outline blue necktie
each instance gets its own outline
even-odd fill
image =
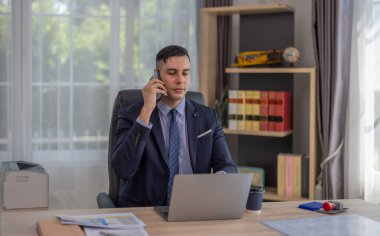
[[[169,150],[168,159],[170,174],[168,183],[167,194],[167,205],[171,204],[170,203],[171,196],[173,185],[174,177],[179,171],[179,162],[178,158],[179,154],[179,134],[178,125],[176,120],[176,116],[178,113],[176,109],[173,109],[170,111],[171,115],[170,125],[169,136]]]

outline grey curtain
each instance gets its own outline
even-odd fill
[[[223,94],[224,90],[227,85],[227,79],[228,81],[227,75],[223,70],[231,63],[229,60],[231,57],[231,31],[232,31],[231,27],[232,23],[230,14],[225,16],[218,16],[217,21],[217,39],[218,37],[217,46],[217,51],[218,55],[217,56],[218,60],[217,65],[217,75],[216,94],[216,98],[221,101]],[[210,7],[231,6],[232,4],[232,0],[202,0],[203,7]]]
[[[345,130],[346,110],[348,94],[351,39],[352,11],[353,0],[313,0],[313,33],[317,70],[317,118],[318,150],[317,161],[320,166],[317,173],[321,173],[318,177],[319,181],[322,185],[322,198],[327,199],[338,199],[344,197],[344,144]]]

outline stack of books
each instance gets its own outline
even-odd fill
[[[309,160],[308,156],[300,154],[284,153],[280,153],[277,157],[277,195],[281,197],[290,198],[308,198],[309,186]]]
[[[287,91],[270,91],[248,90],[229,90],[228,109],[228,129],[257,131],[286,131],[291,130],[291,92]]]

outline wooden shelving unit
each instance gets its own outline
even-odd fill
[[[265,191],[264,196],[263,195],[264,200],[273,201],[306,201],[310,199],[304,198],[288,198],[280,196],[277,195],[277,188],[269,187],[265,187]]]
[[[200,16],[200,24],[201,28],[200,33],[200,90],[205,97],[205,101],[207,105],[212,105],[216,97],[215,86],[217,79],[216,73],[217,51],[217,16],[221,15],[242,14],[258,14],[279,13],[294,12],[293,8],[284,4],[270,4],[268,5],[244,6],[221,7],[211,8],[202,8]],[[308,154],[310,159],[309,164],[309,199],[314,199],[315,179],[315,162],[316,164],[315,156],[316,130],[315,132],[316,122],[315,89],[316,77],[314,68],[288,68],[283,67],[279,68],[226,68],[225,73],[250,74],[258,74],[262,73],[275,74],[305,74],[309,82],[309,120],[307,129],[309,134],[309,141]],[[225,134],[246,135],[273,137],[277,137],[281,138],[293,134],[293,131],[285,132],[257,132],[242,130],[236,130],[224,129]],[[264,199],[275,201],[300,200],[308,200],[301,198],[288,198],[277,196],[277,189],[272,187],[265,187]],[[297,110],[292,113],[297,115]]]
[[[225,128],[223,129],[225,134],[229,134],[244,135],[260,136],[273,137],[285,137],[291,134],[292,134],[292,130],[282,132],[268,131],[258,131],[240,130],[236,130]]]
[[[228,73],[272,73],[270,74],[277,73],[288,73],[301,74],[303,73],[312,75],[316,68],[312,67],[299,68],[287,67],[280,67],[274,68],[276,67],[260,68],[240,68],[230,67],[225,69],[225,72]],[[316,79],[314,78],[310,78],[314,80]]]
[[[311,67],[306,68],[226,68],[226,73],[280,73],[303,74],[307,74],[310,81],[309,86],[309,91],[310,96],[309,101],[310,101],[309,108],[309,159],[310,157],[309,166],[309,198],[312,199],[314,198],[315,181],[315,154],[316,130],[315,132],[316,123],[315,90],[316,76],[315,72],[315,68]],[[264,195],[264,199],[269,200],[295,200],[278,196],[276,192],[274,193],[275,188],[269,188],[268,194]],[[282,136],[274,136],[277,137],[285,137],[286,135]],[[248,134],[248,131],[242,131]],[[254,133],[250,135],[255,135]],[[224,133],[228,133],[228,131]]]

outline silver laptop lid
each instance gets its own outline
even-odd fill
[[[252,178],[252,173],[246,173],[242,174],[204,174],[182,175],[176,175],[174,181],[170,205],[169,210],[168,221],[210,220],[225,219],[231,219],[240,218],[243,216],[246,205]]]

